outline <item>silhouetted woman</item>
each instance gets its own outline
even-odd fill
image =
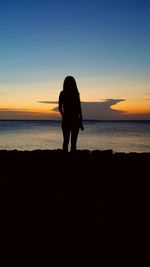
[[[77,137],[78,137],[79,129],[83,130],[82,119],[82,115],[80,99],[78,90],[75,79],[71,76],[67,76],[64,81],[63,88],[59,96],[59,110],[62,116],[62,121],[63,139],[64,137],[63,146],[63,150],[67,152],[68,152],[68,147],[70,136],[71,134],[71,151],[75,151],[76,149]]]

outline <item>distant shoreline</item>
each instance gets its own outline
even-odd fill
[[[22,119],[24,120],[20,119],[0,119],[0,122],[3,121],[1,122],[6,121],[12,121],[27,122],[37,122],[35,121],[44,122],[61,122],[61,120],[43,119],[39,120],[41,119]],[[129,119],[121,120],[92,120],[88,119],[90,120],[83,120],[83,122],[150,122],[150,120],[127,120]]]

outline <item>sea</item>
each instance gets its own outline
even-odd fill
[[[150,152],[150,121],[84,121],[84,131],[79,131],[78,139],[77,144],[77,149],[81,150],[85,149],[92,150],[106,150],[111,149],[115,152]],[[14,149],[23,151],[28,150],[30,151],[39,149],[43,150],[52,149],[61,149],[63,140],[61,125],[61,121],[49,121],[27,120],[20,121],[16,120],[0,120],[0,150],[14,150]]]

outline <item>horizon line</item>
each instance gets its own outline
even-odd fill
[[[100,120],[94,119],[86,119],[84,120],[83,118],[83,122],[93,121],[94,122],[114,122],[112,121],[117,122],[136,122],[145,121],[150,122],[149,118],[148,120],[146,119],[104,119]],[[59,119],[0,119],[0,121],[41,121],[46,122],[44,121],[49,122],[53,121],[56,122],[60,122],[63,120]]]

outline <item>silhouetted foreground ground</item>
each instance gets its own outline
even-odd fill
[[[110,222],[116,221],[116,215],[120,223],[122,221],[128,223],[131,219],[136,210],[142,210],[143,197],[147,198],[147,187],[149,179],[150,153],[113,153],[112,150],[102,151],[77,151],[74,153],[65,153],[61,150],[37,150],[32,152],[26,151],[0,151],[0,162],[1,166],[0,173],[2,187],[7,193],[2,201],[7,203],[13,210],[13,217],[16,211],[16,214],[23,217],[24,222],[27,218],[36,216],[36,220],[46,227],[53,222],[55,226],[71,225],[72,222],[75,225],[101,225],[101,227]],[[24,210],[26,215],[19,215]]]

